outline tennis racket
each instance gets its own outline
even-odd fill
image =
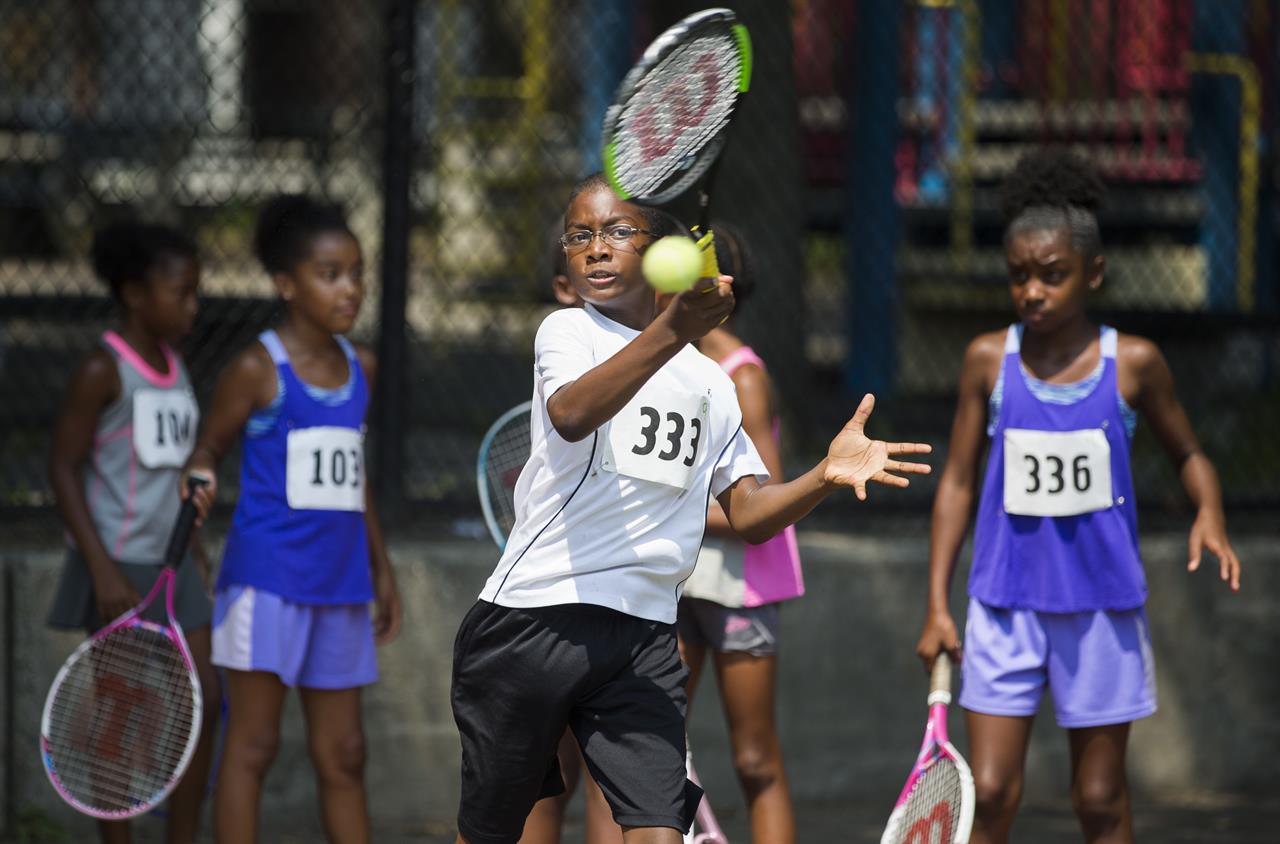
[[[693,233],[703,254],[703,278],[719,276],[710,224],[710,192],[731,121],[741,98],[749,88],[752,65],[751,42],[746,28],[731,10],[714,7],[688,16],[655,38],[623,80],[605,116],[603,130],[603,166],[606,177],[620,198],[655,205],[668,204],[697,184],[698,221]]]
[[[938,655],[933,668],[929,698],[929,716],[922,745],[914,766],[898,799],[881,839],[881,844],[967,844],[973,824],[975,799],[973,779],[967,764],[947,739],[947,708],[951,701],[951,662],[944,651]]]
[[[728,844],[727,837],[719,825],[704,791],[704,795],[697,808],[694,823],[689,832],[684,837],[684,844]],[[691,755],[687,750],[686,759],[687,777],[701,788],[701,783],[693,766]]]
[[[526,401],[506,411],[490,426],[482,441],[477,459],[476,472],[477,488],[486,525],[499,549],[503,549],[515,521],[514,489],[521,471],[529,457],[531,441],[530,420],[531,402]]]
[[[46,773],[56,792],[74,808],[96,818],[120,820],[144,813],[166,798],[182,777],[199,740],[203,706],[202,693],[193,660],[172,606],[176,571],[188,548],[196,514],[194,503],[188,495],[168,544],[162,571],[149,593],[138,605],[83,642],[61,667],[47,695],[41,723],[41,752]],[[143,614],[163,589],[168,623],[163,625],[142,619]],[[206,482],[192,478],[191,489]]]

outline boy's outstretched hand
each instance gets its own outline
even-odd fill
[[[874,407],[874,395],[866,394],[854,415],[830,444],[824,476],[826,482],[853,488],[859,500],[867,500],[866,483],[873,482],[902,488],[909,486],[909,480],[894,473],[909,474],[929,474],[932,468],[928,464],[899,461],[891,458],[907,455],[932,453],[931,445],[919,443],[889,443],[869,439],[864,432],[865,425]]]

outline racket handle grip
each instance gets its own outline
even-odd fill
[[[177,522],[170,537],[165,553],[164,565],[176,569],[182,560],[189,545],[197,513],[193,494],[198,488],[207,485],[208,481],[201,477],[193,475],[187,479],[187,496],[182,504]]]
[[[949,703],[951,695],[951,661],[948,654],[944,651],[940,651],[936,659],[932,670],[930,688],[930,702],[940,695],[945,695],[945,702]]]
[[[716,280],[720,274],[714,241],[714,232],[708,228],[705,232],[696,227],[691,231],[696,239],[696,244],[702,252],[702,266],[700,277]]]

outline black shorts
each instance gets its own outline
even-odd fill
[[[89,573],[84,559],[75,549],[68,549],[56,593],[46,623],[55,628],[96,632],[113,619],[100,619]],[[211,626],[213,602],[207,593],[204,581],[193,559],[188,555],[178,570],[174,590],[174,616],[185,633]],[[145,597],[154,585],[164,567],[160,564],[118,563],[121,571],[134,587],[140,597]],[[143,618],[159,623],[167,622],[164,595],[160,594],[147,610]]]
[[[678,655],[674,625],[648,621],[599,606],[580,604],[514,610],[480,600],[468,613],[458,631],[454,649],[452,705],[462,744],[462,791],[458,820],[459,831],[472,844],[513,844],[519,840],[528,814],[538,799],[564,792],[556,754],[565,726],[572,728],[589,769],[610,804],[615,820],[624,827],[668,827],[687,832],[703,792],[686,778],[685,756],[686,670]]]

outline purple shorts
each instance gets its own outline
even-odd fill
[[[372,684],[378,677],[373,628],[368,606],[364,604],[312,605],[294,603],[275,594],[245,586],[232,586],[217,593],[214,602],[212,638],[212,660],[214,665],[241,671],[263,671],[276,674],[286,686],[321,689],[347,689]]]
[[[993,607],[971,598],[965,632],[960,705],[977,713],[1007,716],[1029,716],[1035,713],[1046,685],[1052,693],[1057,721],[1063,728],[1082,728],[1124,723],[1151,715],[1156,711],[1154,663],[1145,610],[1054,613]]]

